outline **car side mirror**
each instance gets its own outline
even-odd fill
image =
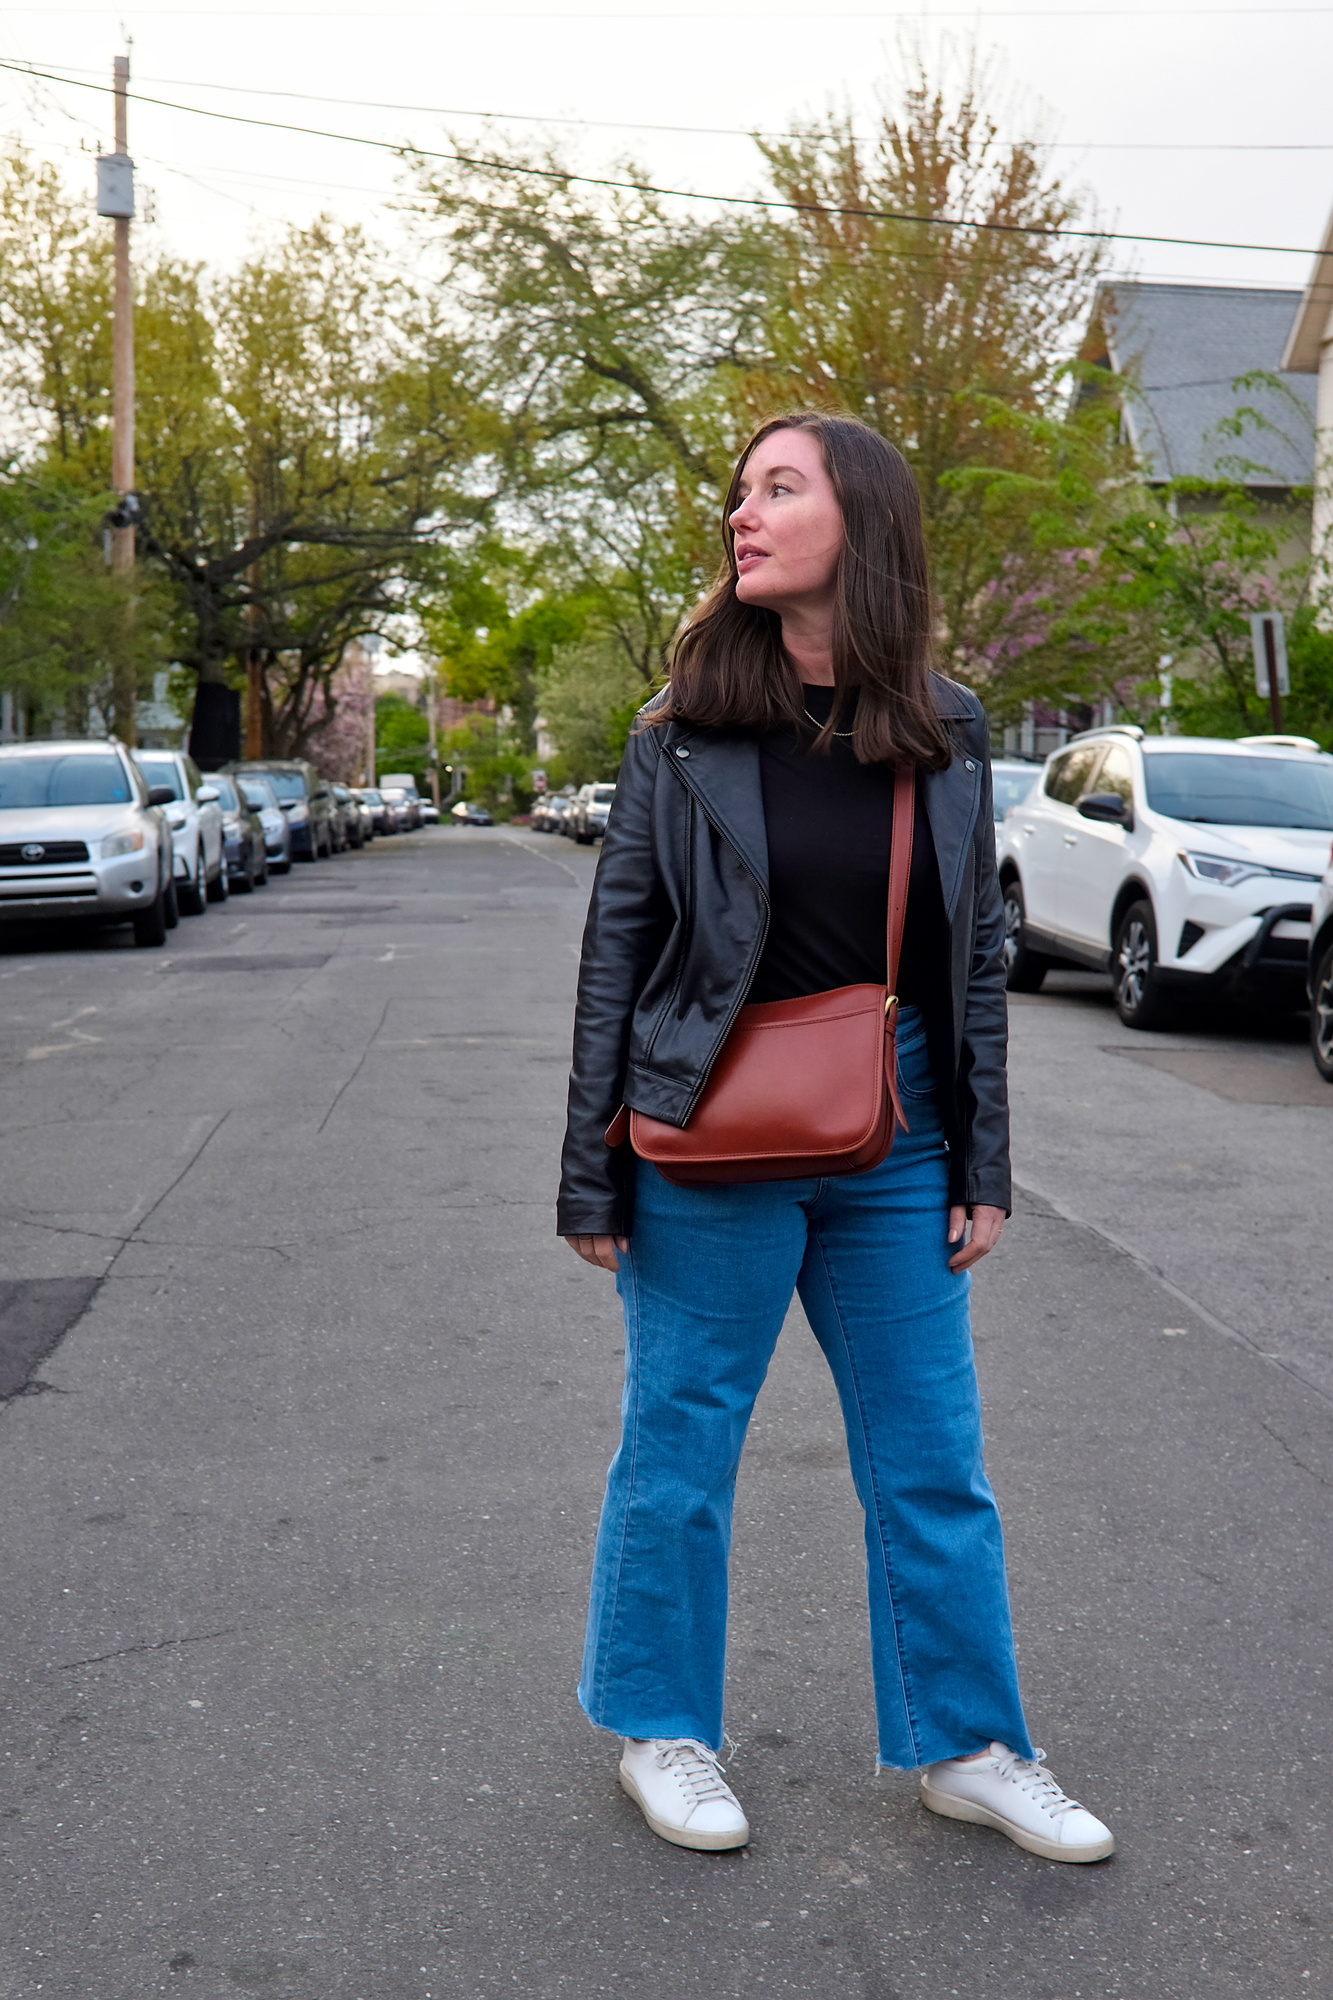
[[[220,798],[220,794],[217,788],[209,785],[201,785],[196,793],[195,798],[197,804],[203,804],[217,802]]]
[[[1132,829],[1134,822],[1132,805],[1118,793],[1089,793],[1079,800],[1076,809],[1080,816],[1093,821],[1119,825],[1128,830]]]
[[[148,803],[150,807],[160,807],[168,805],[174,802],[175,796],[174,788],[168,785],[159,785],[148,788]]]
[[[289,812],[294,810],[297,802],[293,800],[283,799],[280,803],[280,809],[285,812]]]

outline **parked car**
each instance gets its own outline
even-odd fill
[[[179,751],[136,750],[131,753],[150,789],[170,790],[171,801],[164,810],[173,835],[175,899],[184,914],[203,914],[207,902],[224,902],[230,889],[223,846],[223,816],[217,790],[209,783],[188,754]]]
[[[400,787],[386,785],[380,788],[387,807],[393,817],[395,832],[409,832],[420,824],[417,800]]]
[[[1037,764],[1002,758],[992,760],[993,795],[993,814],[996,831],[997,855],[1004,821],[1009,810],[1025,801],[1036,785],[1041,775],[1041,767]]]
[[[1328,866],[1313,901],[1307,987],[1311,1011],[1311,1047],[1315,1065],[1324,1080],[1333,1084],[1333,850],[1331,846]]]
[[[235,776],[255,772],[268,779],[289,822],[293,858],[312,862],[333,853],[332,801],[329,786],[312,765],[304,760],[246,760],[228,767]]]
[[[343,851],[353,848],[359,849],[364,845],[365,833],[359,803],[348,786],[335,782],[330,785],[332,811],[336,834],[336,846]]]
[[[224,851],[229,885],[232,890],[247,893],[268,882],[268,863],[265,829],[261,815],[241,793],[235,779],[228,773],[218,772],[208,775],[207,788],[214,791],[223,814]]]
[[[136,946],[160,946],[176,917],[173,890],[174,842],[163,808],[174,795],[166,785],[151,788],[125,749],[113,739],[33,742],[0,746],[0,921],[85,918],[133,925]]]
[[[530,819],[531,826],[536,830],[548,833],[559,832],[572,802],[569,795],[560,793],[546,793],[538,796],[534,803]]]
[[[1175,997],[1224,992],[1272,1004],[1300,1004],[1310,943],[1312,906],[1333,831],[1333,757],[1290,740],[1148,737],[1134,726],[1087,731],[1048,759],[1040,784],[1004,824],[999,863],[1005,910],[1007,979],[1012,990],[1036,991],[1053,962],[1111,971],[1118,1014],[1127,1027],[1148,1028],[1165,1018]]]
[[[393,794],[396,801],[399,796],[406,801],[408,814],[407,827],[413,830],[421,825],[421,800],[415,776],[410,773],[381,773],[379,781],[380,787],[387,793]]]
[[[356,794],[363,808],[369,811],[373,832],[382,835],[390,835],[396,831],[396,818],[392,808],[378,787],[358,787]]]
[[[441,815],[438,807],[430,799],[420,799],[418,806],[419,816],[421,825],[434,825],[439,823]]]
[[[287,816],[282,812],[276,793],[267,777],[257,771],[233,773],[238,791],[254,811],[258,813],[264,832],[267,873],[288,873],[291,866],[291,832]]]
[[[492,826],[495,824],[492,814],[483,806],[471,801],[460,800],[450,810],[450,818],[459,826]]]
[[[605,833],[608,815],[617,788],[611,783],[590,783],[582,786],[573,799],[562,829],[580,844],[590,844]]]

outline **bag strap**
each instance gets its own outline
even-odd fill
[[[886,964],[888,1007],[896,1011],[898,975],[910,880],[915,818],[915,768],[906,762],[899,762],[895,772],[888,896]]]

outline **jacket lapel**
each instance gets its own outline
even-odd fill
[[[687,725],[668,725],[662,751],[664,760],[699,803],[709,819],[738,854],[766,897],[768,892],[768,854],[757,741],[753,736],[710,730],[696,730]]]

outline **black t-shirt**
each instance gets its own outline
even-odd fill
[[[886,975],[886,922],[894,776],[892,766],[858,764],[849,740],[837,737],[828,753],[809,754],[814,727],[797,737],[791,729],[764,734],[759,739],[762,791],[767,833],[771,919],[763,955],[747,998],[751,1002],[783,1000],[857,983],[882,983]],[[937,863],[921,786],[917,787],[910,885],[898,984],[900,998],[933,1014],[942,1011],[947,995],[947,935]],[[802,691],[807,712],[821,724],[831,712],[834,690],[806,684]]]

